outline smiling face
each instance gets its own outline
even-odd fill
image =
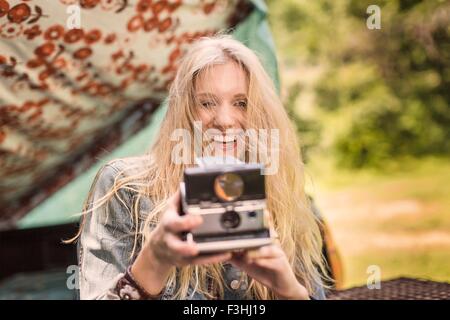
[[[238,142],[242,141],[242,133],[245,128],[246,111],[247,107],[248,81],[247,76],[243,69],[235,62],[231,61],[224,64],[212,65],[207,72],[200,73],[195,83],[196,105],[197,115],[202,124],[203,129],[210,133],[215,150],[215,154],[230,156],[241,158],[243,150]]]

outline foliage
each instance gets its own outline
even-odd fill
[[[291,114],[297,114],[296,121],[301,135],[307,135],[305,147],[332,152],[341,166],[354,167],[381,166],[387,160],[405,156],[448,155],[450,151],[450,3],[446,1],[397,0],[389,1],[357,0],[314,0],[285,0],[281,1],[268,1],[271,25],[274,33],[282,65],[288,70],[299,68],[314,68],[320,71],[320,75],[315,81],[299,74],[287,84],[286,105]],[[305,106],[299,104],[302,88],[312,87],[314,116],[302,124],[302,110]],[[371,3],[381,7],[381,29],[368,30],[366,20],[369,15],[366,10]]]

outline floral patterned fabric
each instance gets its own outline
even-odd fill
[[[252,9],[250,1],[234,0],[69,0],[0,0],[0,206],[0,229],[9,228],[26,213],[86,169],[100,156],[101,152],[115,147],[148,123],[152,113],[161,103],[174,76],[179,59],[192,41],[201,36],[234,26],[245,18]],[[70,28],[74,21],[79,21],[79,28]]]

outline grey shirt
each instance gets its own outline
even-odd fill
[[[118,192],[119,197],[114,196],[104,205],[87,214],[78,244],[78,251],[80,299],[120,299],[114,290],[116,283],[123,275],[128,267],[134,260],[136,256],[130,257],[134,245],[135,229],[135,224],[132,220],[130,211],[123,205],[122,201],[130,208],[136,196],[135,192],[121,188]],[[139,164],[145,158],[125,158],[114,160],[103,166],[97,174],[91,187],[92,197],[88,199],[89,207],[108,192],[113,185],[115,177],[123,170],[136,164],[133,169],[128,169],[124,174],[134,174],[133,170],[138,170]],[[224,268],[225,292],[224,299],[245,299],[243,294],[247,286],[245,281],[239,288],[235,285],[240,278],[241,270],[226,262]],[[152,209],[152,203],[150,199],[142,197],[140,201],[139,220],[144,221],[146,214]],[[196,291],[193,286],[189,286],[187,299],[198,300],[207,299],[204,295]],[[161,300],[172,299],[174,288],[167,285]],[[314,299],[325,299],[323,287],[319,287],[313,295]],[[138,240],[136,251],[137,254],[140,249]]]

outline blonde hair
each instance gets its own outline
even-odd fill
[[[137,193],[135,202],[128,208],[136,230],[134,246],[131,256],[135,253],[139,239],[142,246],[148,238],[153,226],[157,224],[164,210],[167,200],[177,189],[182,178],[185,164],[174,164],[171,158],[171,151],[176,143],[168,138],[175,129],[182,128],[192,130],[192,123],[195,118],[195,80],[198,75],[214,65],[233,61],[245,70],[248,82],[248,101],[246,117],[246,128],[267,129],[279,128],[279,167],[275,174],[266,176],[267,203],[274,227],[279,236],[280,243],[299,282],[303,284],[311,295],[322,283],[322,278],[326,271],[322,254],[322,240],[318,220],[313,213],[304,191],[304,169],[295,131],[285,111],[272,81],[265,71],[256,54],[240,42],[227,35],[218,35],[210,37],[204,37],[197,40],[183,58],[169,92],[168,101],[168,109],[151,150],[145,155],[148,165],[139,168],[138,173],[125,177],[116,177],[113,188],[88,210],[89,200],[93,190],[89,192],[88,199],[83,207],[83,214],[94,210],[105,203],[122,188],[133,190]],[[177,285],[173,299],[186,299],[190,283],[209,298],[215,298],[214,293],[208,291],[207,280],[212,280],[220,300],[224,294],[223,264],[212,264],[210,265],[190,265],[175,269],[169,276],[167,285]],[[245,294],[249,299],[276,299],[274,293],[266,287],[253,279],[249,279],[249,284]],[[139,203],[143,197],[150,197],[154,205],[139,227]],[[82,225],[79,232],[74,241],[81,233]],[[242,274],[241,280],[248,275]]]

